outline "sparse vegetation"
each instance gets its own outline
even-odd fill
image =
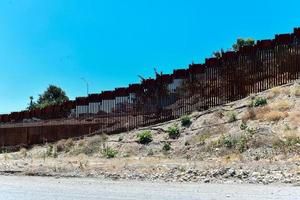
[[[247,125],[247,124],[243,122],[240,126],[241,131],[242,130],[246,130],[248,126]]]
[[[293,91],[293,94],[297,97],[299,97],[300,95],[300,86],[296,86]]]
[[[228,148],[232,148],[236,143],[235,137],[234,139],[232,136],[233,135],[224,135],[224,134],[218,139],[217,144],[219,146],[223,146]]]
[[[249,148],[249,142],[252,138],[254,134],[254,130],[251,128],[247,128],[245,133],[244,131],[244,133],[240,135],[224,134],[220,137],[214,145],[218,147],[225,147],[229,149],[233,149],[239,152],[239,153],[243,153],[245,151]]]
[[[169,142],[165,142],[167,143],[164,143],[162,150],[163,148],[163,151],[167,152],[171,150],[171,144]]]
[[[262,97],[259,97],[255,98],[255,99],[251,101],[250,106],[251,107],[256,107],[263,106],[267,105],[267,99]]]
[[[121,173],[124,168],[131,173],[135,173],[137,169],[139,173],[159,173],[165,170],[164,166],[176,166],[176,170],[180,170],[181,164],[188,169],[201,167],[223,173],[223,167],[228,171],[221,177],[227,177],[231,173],[238,172],[235,167],[241,166],[253,173],[254,168],[261,174],[262,168],[267,169],[269,163],[282,170],[281,166],[291,171],[287,163],[299,161],[300,145],[300,137],[299,124],[300,118],[299,99],[295,97],[295,89],[290,91],[294,96],[287,96],[288,92],[280,87],[273,90],[274,97],[267,102],[263,100],[269,92],[263,92],[259,98],[252,96],[252,105],[248,107],[249,98],[229,104],[222,108],[211,109],[210,112],[194,113],[189,116],[183,116],[180,121],[172,121],[152,126],[137,133],[136,130],[109,136],[104,135],[89,136],[79,140],[67,139],[43,146],[37,146],[27,150],[23,149],[17,152],[0,155],[3,163],[2,171],[6,165],[16,167],[21,166],[20,170],[29,171],[32,166],[37,166],[34,170],[49,170],[49,174],[53,173],[57,174],[71,171],[80,175],[91,174],[96,169],[106,170],[110,173]],[[183,128],[188,126],[193,120],[193,128]],[[241,116],[242,122],[230,123],[239,120]],[[117,157],[121,159],[108,160]],[[145,144],[149,145],[140,145],[136,143]],[[182,163],[183,158],[186,162]],[[237,177],[236,173],[233,178]],[[52,159],[57,157],[60,159]],[[184,173],[188,173],[187,169]],[[295,173],[290,171],[287,173]]]
[[[20,151],[20,153],[23,159],[24,157],[24,160],[27,156],[27,149],[23,148],[21,148]]]
[[[60,152],[66,151],[64,152],[69,152],[71,149],[75,144],[73,140],[74,139],[69,138],[68,140],[61,140],[58,142],[57,142],[56,146],[58,154]]]
[[[267,95],[267,97],[268,99],[272,99],[277,96],[281,93],[281,88],[279,87],[275,87],[270,90],[270,91]]]
[[[53,155],[53,145],[51,144],[47,144],[46,153],[45,152],[46,157],[49,157]]]
[[[289,110],[293,105],[292,104],[289,100],[279,100],[277,101],[275,102],[277,103],[272,104],[272,107],[274,110],[283,111]]]
[[[190,116],[186,115],[181,117],[181,122],[182,126],[186,126],[185,127],[190,125],[192,123],[191,120]]]
[[[121,136],[118,138],[118,142],[124,141],[122,140],[125,139]]]
[[[276,149],[278,149],[286,152],[291,151],[299,151],[300,149],[300,134],[294,131],[289,131],[288,133],[284,133],[286,134],[282,137],[279,137],[275,140],[273,142],[273,147]]]
[[[174,125],[170,127],[169,127],[167,131],[169,136],[169,138],[174,139],[176,139],[180,137],[180,131],[178,127],[179,126]]]
[[[118,153],[118,151],[113,149],[109,147],[105,147],[107,148],[104,148],[102,152],[105,157],[108,158],[112,158],[116,157],[116,156]]]
[[[277,111],[271,111],[263,115],[264,120],[269,121],[278,121],[282,119],[283,119],[288,116],[288,114],[283,112]]]
[[[142,132],[137,135],[138,139],[138,142],[141,144],[148,144],[153,141],[153,137],[150,131],[144,131]]]
[[[228,122],[231,122],[229,123],[236,121],[237,120],[237,116],[236,112],[232,111],[231,111],[227,113],[228,118]]]
[[[108,137],[107,135],[103,134],[99,135],[98,135],[91,137],[83,139],[85,140],[81,140],[76,144],[78,145],[74,145],[72,149],[70,150],[70,154],[74,155],[78,155],[82,154],[87,155],[92,155],[101,151],[101,149],[105,149],[106,148],[106,144]]]
[[[211,135],[210,133],[205,133],[198,136],[198,142],[201,144],[205,144],[205,141],[212,136]]]
[[[149,149],[147,153],[148,156],[153,156],[154,154],[154,153],[153,149]]]
[[[185,141],[184,145],[187,146],[191,145],[190,144],[190,142],[189,141]]]
[[[53,146],[52,153],[53,158],[57,158],[58,156],[57,147],[55,146]]]

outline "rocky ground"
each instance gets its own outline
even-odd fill
[[[273,184],[277,183],[300,184],[300,106],[300,84],[296,82],[281,87],[277,87],[272,89],[229,104],[202,112],[196,112],[183,118],[152,126],[110,136],[103,134],[89,137],[75,141],[71,139],[60,141],[54,144],[48,144],[41,146],[36,146],[31,149],[22,149],[18,152],[0,154],[0,170],[2,174],[11,174],[51,176],[90,177],[117,179],[149,180],[212,183],[250,183]]]

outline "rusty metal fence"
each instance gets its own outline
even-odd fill
[[[45,142],[52,142],[64,138],[80,136],[95,132],[101,132],[109,134],[130,130],[135,128],[169,120],[188,114],[196,110],[203,110],[243,98],[252,93],[256,93],[291,81],[299,78],[300,68],[300,28],[295,28],[293,33],[276,35],[274,39],[257,41],[257,45],[241,47],[238,52],[226,52],[219,58],[207,58],[204,64],[191,64],[188,69],[174,70],[173,74],[166,74],[156,73],[156,79],[143,79],[140,84],[133,84],[126,88],[118,88],[113,91],[106,91],[99,94],[92,94],[87,97],[79,97],[74,101],[68,101],[61,105],[50,106],[41,110],[23,111],[0,116],[0,146],[10,146],[22,144],[29,145]]]

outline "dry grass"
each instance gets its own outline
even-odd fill
[[[286,100],[279,100],[274,103],[271,105],[272,109],[279,111],[286,111],[290,109],[294,106],[293,103],[292,103],[288,100],[284,99]]]
[[[25,159],[27,156],[27,149],[23,148],[20,149],[20,155],[23,156],[21,157]]]
[[[235,162],[239,162],[244,160],[243,156],[241,155],[243,154],[237,153],[231,153],[221,158],[221,164],[226,164],[224,165],[229,164]]]
[[[79,168],[82,170],[85,170],[88,166],[88,161],[89,163],[88,157],[84,154],[79,154],[78,157]]]
[[[268,106],[264,106],[262,107],[252,108],[252,107],[247,109],[247,110],[242,118],[243,123],[244,122],[248,122],[246,121],[250,120],[263,119],[266,113],[269,113],[271,110],[272,109]]]
[[[56,145],[57,152],[61,152],[66,151],[64,152],[69,152],[71,149],[75,144],[76,143],[72,140],[74,139],[69,138],[68,140],[63,139],[63,140],[58,141]]]
[[[264,114],[263,116],[263,120],[268,121],[278,121],[287,117],[288,115],[289,114],[285,112],[275,111],[271,111],[269,112]]]
[[[294,112],[290,112],[289,115],[289,119],[290,123],[292,123],[294,125],[298,126],[300,122],[300,111],[292,111]]]
[[[291,92],[290,88],[286,87],[283,87],[281,90],[283,94],[288,95],[292,94],[291,93]]]
[[[300,133],[298,131],[292,130],[290,131],[288,131],[282,134],[282,137],[284,140],[293,141],[291,140],[300,141]]]
[[[294,86],[293,93],[296,97],[299,97],[300,95],[300,86],[296,86],[295,88]]]
[[[268,91],[267,98],[268,99],[272,99],[277,96],[282,92],[280,87],[275,87],[271,89],[269,93]]]
[[[92,155],[96,153],[100,153],[102,148],[103,149],[106,148],[106,143],[108,138],[107,135],[103,134],[101,135],[99,135],[87,138],[84,139],[79,141],[70,148],[70,154],[75,155],[85,154],[86,155]]]
[[[273,140],[273,146],[276,148],[281,150],[285,152],[292,151],[292,152],[296,152],[300,150],[300,134],[299,132],[294,130],[290,130],[285,132],[280,136]]]
[[[242,118],[243,123],[244,122],[246,122],[249,120],[254,120],[273,121],[277,121],[285,118],[289,115],[288,114],[287,112],[282,112],[285,111],[291,108],[291,104],[287,101],[282,101],[277,103],[272,106],[274,108],[276,108],[276,110],[272,110],[270,106],[266,106],[254,108],[248,108],[248,110],[247,110]]]

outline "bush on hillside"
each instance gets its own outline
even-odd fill
[[[144,131],[142,132],[137,135],[139,143],[142,144],[148,144],[153,141],[153,137],[150,131]]]
[[[176,139],[180,137],[180,133],[179,128],[175,125],[170,127],[169,127],[167,131],[169,136],[169,138],[174,139]]]
[[[189,126],[191,123],[191,118],[188,116],[186,115],[181,117],[181,122],[182,126]]]

